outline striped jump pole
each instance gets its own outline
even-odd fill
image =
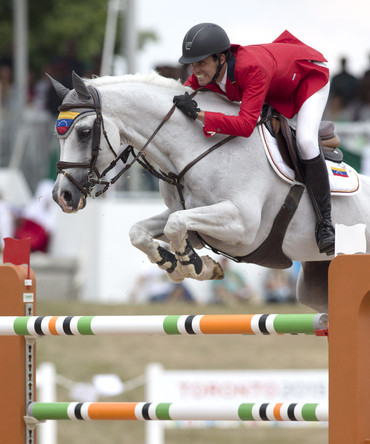
[[[242,403],[236,402],[214,403],[189,402],[185,403],[178,402],[168,403],[128,402],[73,402],[45,403],[35,402],[28,406],[28,415],[40,421],[49,420],[137,420],[141,421],[156,420],[200,420],[223,421],[231,420],[235,421],[328,421],[328,405],[324,403]]]
[[[192,335],[235,334],[249,335],[290,334],[322,335],[328,329],[328,314],[323,313],[319,314],[257,314],[213,315],[169,315],[125,316],[36,316],[26,317],[4,316],[0,317],[0,335],[42,336],[47,335],[118,335],[139,334],[156,335]]]
[[[370,443],[370,422],[368,416],[370,409],[370,353],[370,255],[340,255],[333,260],[329,268],[329,316],[331,321],[329,344],[329,444]],[[31,429],[25,427],[24,416],[29,414],[27,425],[38,419],[42,420],[43,410],[47,405],[33,402],[34,370],[33,336],[52,334],[109,334],[93,317],[35,317],[35,280],[33,272],[21,265],[2,265],[0,269],[1,314],[9,320],[1,327],[5,335],[15,337],[0,337],[0,357],[2,363],[12,363],[8,365],[0,365],[0,378],[2,382],[0,393],[2,403],[6,408],[0,418],[1,442],[16,444],[35,444],[35,436]],[[218,411],[212,404],[216,412],[212,417],[230,417],[242,420],[283,420],[290,417],[294,420],[327,420],[327,410],[320,404],[272,404],[262,404],[246,403],[232,406],[228,411],[223,404]],[[207,316],[199,316],[195,322],[196,316],[162,317],[162,326],[155,325],[155,330],[164,334],[221,334],[231,330],[233,334],[265,334],[272,333],[267,325],[256,330],[242,322],[231,322],[230,316],[225,323],[205,322]],[[185,407],[176,403],[131,403],[131,407],[124,408],[134,419],[163,417],[177,418],[187,414]],[[69,408],[76,417],[105,416],[112,416],[103,406],[91,408],[95,403],[68,403],[63,409]],[[302,333],[291,326],[282,330],[273,321],[273,333]],[[51,318],[63,319],[60,331],[55,320],[55,330],[49,330]],[[14,326],[15,320],[19,318],[22,332],[16,333]],[[190,415],[194,415],[202,405],[198,404],[191,406]],[[164,318],[171,321],[169,332],[163,328]],[[125,326],[126,333],[133,333],[138,326]],[[79,321],[71,321],[75,318],[83,319],[83,333],[79,329]],[[148,333],[148,325],[141,325],[143,335]],[[259,315],[258,326],[261,320],[274,315]],[[99,325],[102,332],[98,333],[94,325]],[[26,388],[22,387],[21,380],[25,381]],[[211,410],[202,414],[204,419]],[[21,336],[25,335],[26,342]]]

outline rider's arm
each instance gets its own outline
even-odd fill
[[[204,132],[206,136],[216,133],[248,137],[251,135],[255,127],[264,104],[271,79],[269,73],[259,67],[255,67],[254,69],[250,69],[248,73],[241,80],[243,91],[239,114],[235,116],[226,115],[221,113],[204,111],[198,112],[198,119],[204,122]]]
[[[204,111],[200,111],[199,113],[198,111],[197,118],[197,119],[201,121],[204,125],[205,116],[205,112]]]

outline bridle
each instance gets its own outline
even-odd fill
[[[78,108],[85,108],[94,110],[96,115],[93,125],[92,132],[91,159],[86,162],[76,162],[58,161],[56,165],[57,166],[58,174],[62,174],[69,179],[78,190],[82,193],[84,197],[90,196],[94,187],[98,184],[102,184],[104,188],[93,196],[97,197],[105,192],[111,184],[115,182],[131,165],[127,168],[120,172],[119,176],[109,180],[105,179],[106,174],[115,167],[121,159],[125,164],[127,160],[127,154],[126,150],[117,155],[110,142],[105,129],[103,116],[101,110],[101,103],[99,93],[94,87],[88,87],[90,93],[94,103],[79,102],[81,103],[64,103],[59,107],[59,111],[65,111]],[[108,145],[115,158],[101,174],[96,166],[100,149],[101,135],[102,133]],[[71,168],[87,168],[86,182],[83,184],[78,183],[76,179],[64,169]]]
[[[161,128],[169,119],[177,106],[173,105],[141,149],[135,154],[133,145],[128,145],[117,154],[111,144],[105,129],[101,106],[100,96],[98,90],[91,86],[87,86],[94,103],[79,102],[81,103],[64,103],[59,107],[59,111],[65,111],[78,108],[85,108],[94,110],[96,115],[93,125],[92,134],[91,159],[86,162],[76,162],[58,161],[56,165],[59,174],[64,174],[82,194],[85,198],[88,196],[97,197],[106,192],[110,186],[116,182],[136,161],[150,173],[157,178],[177,187],[182,206],[185,210],[185,203],[182,191],[183,187],[181,180],[189,169],[214,150],[234,138],[236,136],[228,136],[204,152],[187,165],[179,174],[165,172],[156,170],[145,157],[145,150],[150,143]],[[114,157],[113,161],[100,173],[96,166],[100,149],[101,135],[102,133]],[[87,168],[87,173],[85,183],[81,185],[74,177],[65,170],[71,168]],[[121,160],[125,166],[111,179],[106,178],[107,173],[113,169]],[[104,187],[92,195],[93,188],[98,184]],[[130,163],[127,162],[130,155],[134,157]],[[194,97],[197,92],[196,90],[189,96]]]
[[[174,104],[169,111],[141,149],[136,155],[132,145],[128,145],[117,154],[109,140],[104,124],[104,120],[101,108],[100,96],[98,90],[90,86],[88,88],[94,103],[88,103],[84,102],[78,103],[64,103],[59,107],[59,111],[65,111],[78,108],[85,108],[95,110],[96,116],[93,124],[92,137],[91,159],[87,162],[75,162],[59,161],[56,163],[58,174],[62,174],[71,181],[76,188],[80,191],[85,198],[88,196],[97,197],[106,192],[110,186],[116,182],[136,161],[155,176],[170,183],[174,183],[174,180],[162,172],[158,172],[145,158],[145,150],[151,142],[160,129],[173,113],[175,109]],[[100,173],[96,166],[100,148],[101,135],[102,133],[114,157],[113,161]],[[71,168],[88,168],[85,183],[81,185],[74,177],[65,170]],[[121,160],[125,165],[113,178],[109,179],[105,177]],[[98,184],[103,185],[103,188],[92,196],[92,190]],[[133,160],[126,164],[131,153]]]

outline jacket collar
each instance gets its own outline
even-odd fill
[[[236,58],[234,54],[233,53],[231,60],[228,62],[227,67],[227,77],[233,84],[235,81],[235,66]]]

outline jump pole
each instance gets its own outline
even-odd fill
[[[369,382],[370,366],[370,255],[344,255],[335,257],[330,266],[329,273],[329,312],[330,326],[329,349],[329,444],[370,444],[370,422],[367,417],[370,410],[370,386]],[[5,442],[33,444],[35,439],[32,429],[26,429],[23,417],[27,414],[25,406],[34,401],[33,392],[35,385],[33,338],[24,340],[21,336],[0,337],[0,356],[1,360],[0,375],[2,383],[1,394],[7,405],[6,415],[0,415],[0,429]],[[3,265],[0,269],[0,289],[2,301],[2,314],[6,316],[18,316],[23,313],[27,316],[35,315],[35,277],[32,271],[23,266]],[[26,382],[27,391],[23,390]]]
[[[328,326],[328,315],[324,313],[310,314],[243,314],[221,315],[155,315],[133,316],[0,316],[0,335],[40,336],[49,335],[57,336],[62,335],[70,336],[79,335],[128,335],[132,334],[159,335],[202,335],[225,334],[230,335],[239,334],[244,335],[301,334],[322,336],[326,334]]]
[[[331,262],[329,270],[329,321],[330,325],[329,334],[329,444],[370,444],[370,279],[370,255],[359,254],[357,255],[339,255]]]
[[[143,402],[68,402],[44,403],[36,402],[28,405],[28,415],[39,420],[135,420],[143,421],[160,420],[185,420],[240,421],[328,421],[328,408],[327,403],[254,403],[224,402],[220,403],[208,402],[182,402],[163,403]]]

